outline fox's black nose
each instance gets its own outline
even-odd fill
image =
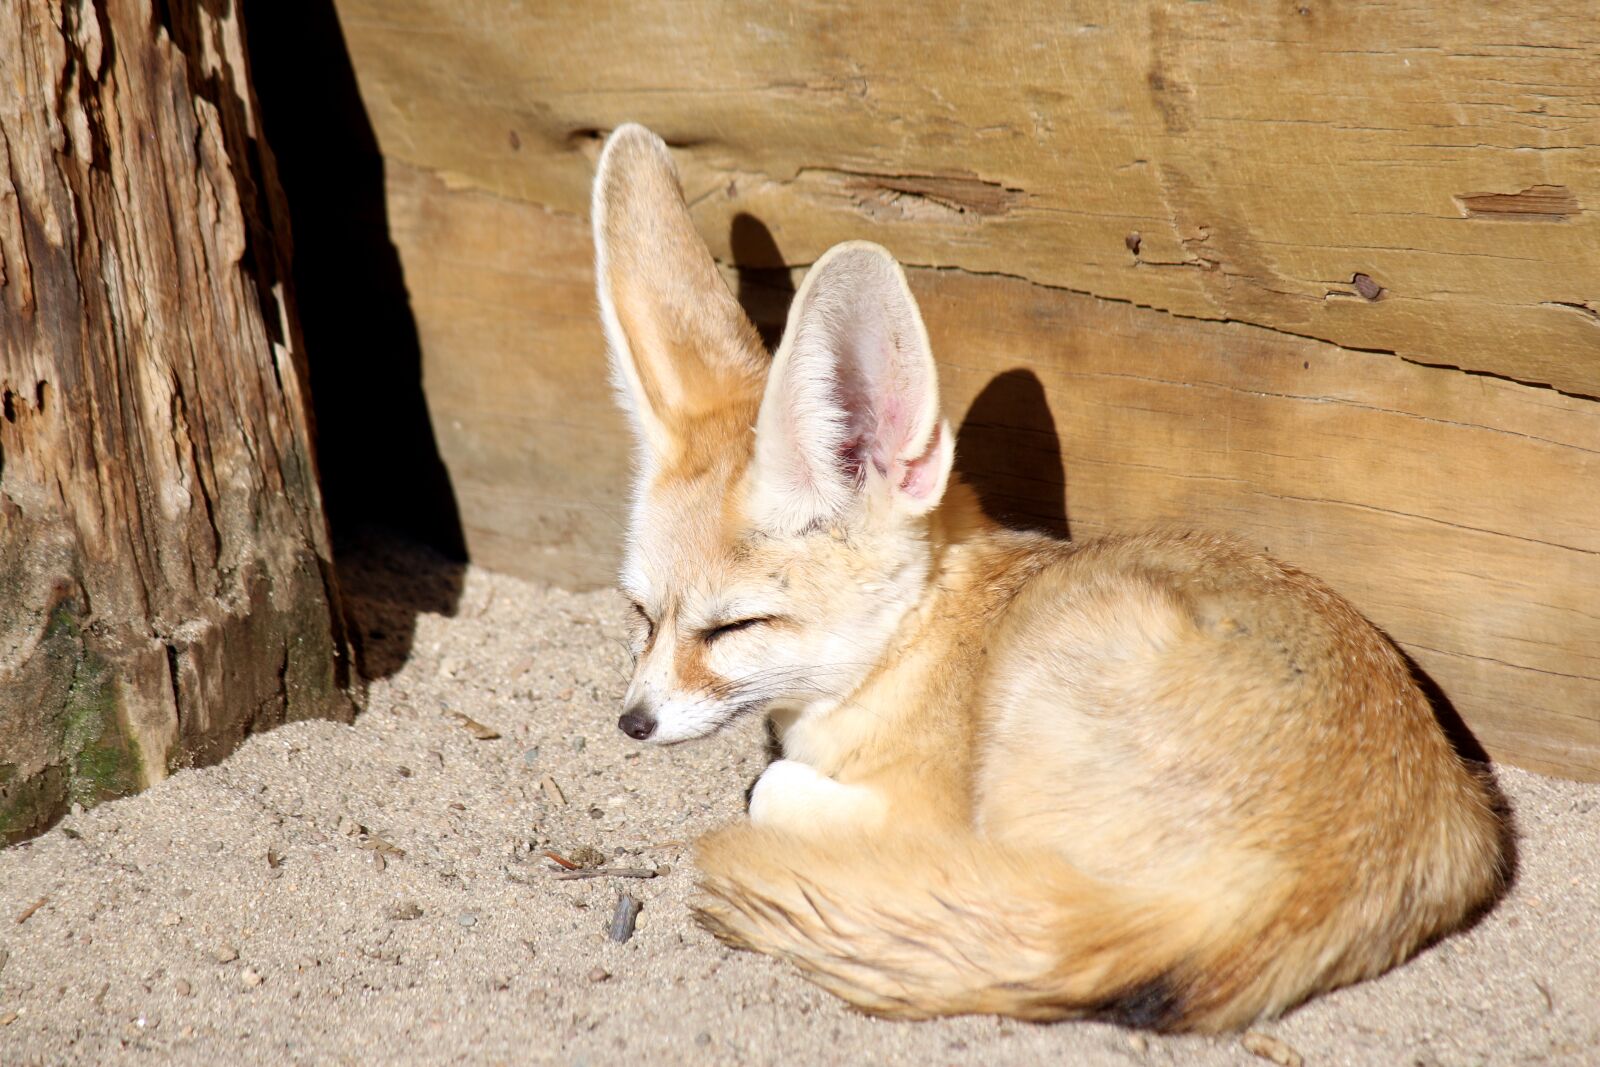
[[[637,706],[628,710],[619,717],[618,723],[619,729],[630,737],[639,740],[644,740],[650,737],[654,732],[657,724],[653,716],[642,708]]]

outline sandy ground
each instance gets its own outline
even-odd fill
[[[626,663],[619,601],[610,593],[573,594],[450,565],[393,544],[370,545],[343,574],[377,677],[356,726],[302,722],[254,738],[221,766],[181,773],[145,794],[72,816],[45,837],[0,853],[0,1063],[564,1063],[1265,1064],[1238,1039],[1148,1037],[1100,1024],[1033,1025],[989,1018],[891,1024],[854,1014],[776,961],[722,948],[691,923],[686,905],[693,877],[685,841],[742,812],[744,792],[766,762],[759,724],[673,750],[641,748],[614,729]],[[1500,769],[1521,837],[1518,880],[1487,919],[1380,980],[1325,997],[1260,1030],[1309,1064],[1600,1064],[1600,788]],[[653,879],[560,880],[544,849],[566,856],[661,872]],[[634,937],[622,944],[606,936],[620,892],[644,902]],[[480,740],[460,714],[500,734]]]

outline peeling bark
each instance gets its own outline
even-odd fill
[[[248,732],[296,718],[350,715],[348,658],[307,424],[303,367],[282,271],[287,249],[270,158],[260,142],[235,8],[192,0],[20,0],[0,10],[0,66],[23,91],[0,96],[0,745],[0,842],[35,832],[75,802],[89,804],[147,786],[181,765],[219,759]]]

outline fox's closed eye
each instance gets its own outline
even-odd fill
[[[655,624],[643,607],[638,602],[630,601],[629,606],[636,619],[645,626],[646,642],[654,634]]]
[[[701,637],[708,645],[721,637],[734,633],[769,623],[774,619],[770,616],[763,617],[751,617],[726,623],[706,630]]]

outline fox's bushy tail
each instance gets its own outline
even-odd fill
[[[824,842],[741,823],[708,836],[698,846],[702,894],[695,904],[701,923],[725,942],[790,960],[820,985],[869,1013],[908,1018],[970,1013],[1001,1014],[1036,1020],[1095,1017],[1151,1029],[1213,1031],[1234,1028],[1287,1009],[1313,993],[1376,973],[1405,958],[1429,932],[1420,921],[1411,930],[1372,931],[1334,902],[1295,900],[1270,878],[1230,879],[1167,894],[1128,889],[1094,878],[1047,854],[1022,853],[972,838],[886,840],[843,837]]]

